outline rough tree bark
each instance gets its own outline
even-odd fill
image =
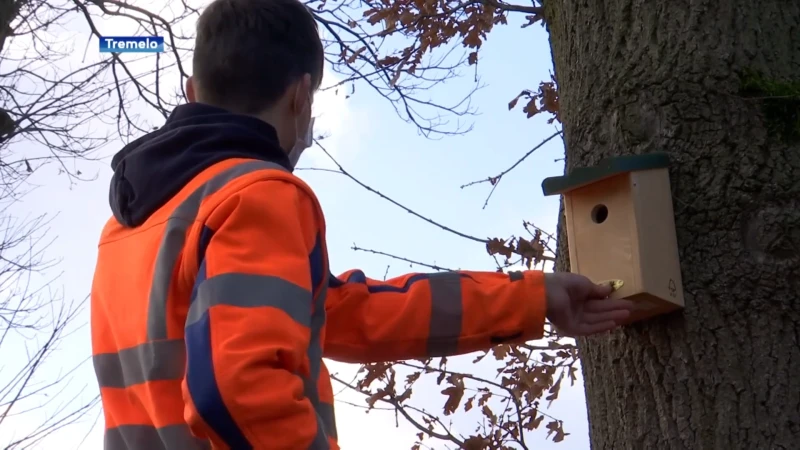
[[[674,159],[671,174],[686,301],[686,310],[580,343],[587,398],[593,449],[800,449],[800,96],[800,3],[796,0],[602,0],[591,1],[545,0],[545,6],[565,131],[567,168],[594,163],[605,156],[665,151]],[[565,230],[559,225],[559,269],[569,268]]]

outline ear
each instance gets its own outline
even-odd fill
[[[196,102],[196,95],[192,76],[190,76],[187,80],[185,85],[185,89],[188,101],[192,103]]]
[[[306,105],[312,97],[311,86],[311,74],[306,74],[295,83],[294,96],[291,100],[291,104],[292,110],[295,114],[299,115],[303,113],[304,109],[308,108],[312,105]]]

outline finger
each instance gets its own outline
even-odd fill
[[[619,326],[616,321],[610,320],[608,321],[591,324],[579,324],[574,331],[573,336],[586,336],[600,333],[612,330]]]
[[[587,301],[584,305],[584,311],[589,312],[601,312],[615,310],[633,310],[635,307],[635,303],[629,300],[619,299],[609,299],[595,299]]]
[[[631,311],[626,309],[619,309],[615,310],[600,312],[584,312],[580,320],[581,323],[592,324],[600,323],[608,321],[612,321],[619,322],[627,319],[631,316]]]

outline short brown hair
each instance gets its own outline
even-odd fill
[[[312,88],[317,89],[321,83],[324,59],[323,50],[316,22],[309,10],[298,0],[214,0],[202,13],[197,23],[197,32],[193,60],[193,70],[196,86],[204,102],[242,114],[256,114],[273,105],[284,93],[290,84],[305,74],[311,74]]]

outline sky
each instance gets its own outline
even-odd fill
[[[535,88],[540,81],[550,79],[551,61],[545,31],[538,26],[520,29],[521,17],[517,17],[507,26],[495,28],[481,50],[478,71],[483,87],[471,97],[480,115],[468,119],[475,127],[465,135],[432,140],[419,135],[414,126],[400,120],[389,103],[361,83],[348,99],[344,91],[320,93],[314,102],[318,133],[328,136],[322,141],[349,173],[381,193],[431,219],[468,234],[483,237],[505,237],[523,233],[522,220],[529,221],[546,230],[555,231],[559,198],[543,197],[540,184],[544,178],[563,173],[563,144],[558,138],[551,141],[504,178],[484,210],[483,205],[491,186],[484,184],[461,189],[461,185],[499,173],[556,130],[542,118],[526,119],[521,110],[508,111],[508,102],[524,88]],[[387,202],[343,176],[327,172],[302,170],[295,172],[315,190],[326,215],[330,263],[334,274],[358,267],[372,277],[397,276],[410,271],[429,271],[387,257],[351,250],[354,245],[450,268],[493,271],[495,266],[482,245],[438,229]],[[81,163],[80,169],[93,180],[71,185],[54,164],[38,170],[31,179],[32,191],[11,210],[17,216],[34,216],[46,213],[50,216],[47,256],[58,263],[42,276],[53,279],[66,299],[82,299],[89,293],[100,231],[110,214],[106,192],[111,174],[110,158],[124,143],[120,141],[105,148],[100,161]],[[346,402],[363,404],[363,396],[343,391],[337,398],[337,426],[343,450],[408,450],[414,442],[414,429],[387,411],[365,411]],[[79,325],[47,363],[48,373],[56,373],[84,362],[70,378],[63,398],[76,394],[87,400],[97,393],[91,362],[86,362],[91,352],[87,307],[74,322]],[[565,429],[572,434],[558,445],[546,440],[544,429],[530,433],[531,448],[572,450],[589,449],[587,418],[581,383],[567,389],[546,413],[565,421]],[[102,449],[102,419],[99,409],[34,448]],[[0,425],[0,446],[29,429],[53,408],[22,414]],[[463,76],[430,93],[435,100],[443,102],[457,98],[473,85],[474,66],[463,70]],[[21,340],[0,349],[0,382],[25,355]],[[318,148],[310,148],[300,160],[299,168],[331,168],[331,163]],[[435,388],[427,388],[415,397],[416,404],[439,409],[444,401]],[[329,369],[347,379],[357,367],[331,362]],[[472,431],[473,423],[455,423],[455,427],[466,434]],[[455,364],[470,365],[474,356],[463,356]],[[474,370],[491,374],[492,366],[474,366]],[[323,86],[338,79],[329,70]],[[88,51],[97,51],[95,42]]]

